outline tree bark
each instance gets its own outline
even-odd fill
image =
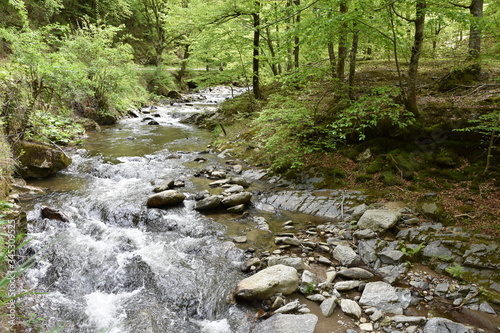
[[[260,87],[259,69],[260,63],[259,65],[260,47],[260,32],[261,34],[260,25],[260,1],[256,0],[255,3],[256,11],[252,14],[253,20],[253,66],[252,85],[254,97],[257,99],[262,99]]]
[[[331,41],[329,44],[328,42],[328,50],[330,65],[332,73],[332,77],[335,78],[336,76],[336,58],[335,54],[334,45]]]
[[[352,44],[350,54],[349,72],[348,83],[348,91],[349,99],[354,100],[355,96],[354,95],[354,81],[356,65],[356,59],[358,48],[359,34],[359,30],[356,29],[356,25],[355,22],[353,27],[355,30],[353,33]]]
[[[419,116],[419,112],[417,102],[417,95],[416,88],[418,68],[424,37],[425,20],[426,0],[416,0],[416,17],[414,21],[415,27],[414,42],[411,51],[411,55],[408,73],[408,94],[406,104],[407,110],[413,113],[417,117]]]
[[[481,30],[479,21],[483,16],[483,0],[472,0],[470,7],[469,5],[469,10],[474,19],[471,23],[470,28],[469,43],[468,47],[469,57],[470,60],[476,60],[479,58],[481,51]]]
[[[293,50],[294,57],[294,66],[295,68],[299,68],[299,61],[300,49],[299,42],[300,44],[300,39],[296,32],[294,40],[294,52]],[[300,23],[301,18],[300,13],[296,15],[295,20],[295,24],[297,27]],[[298,8],[300,5],[300,0],[294,0],[294,5]],[[295,29],[295,31],[298,31],[298,29]]]
[[[348,29],[347,22],[344,20],[340,27],[339,35],[338,56],[337,67],[337,71],[336,76],[342,83],[344,80],[345,64],[347,56],[347,31]],[[340,13],[343,14],[347,13],[348,9],[347,4],[347,0],[343,0],[340,4]]]

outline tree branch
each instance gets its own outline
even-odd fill
[[[409,19],[403,16],[396,11],[393,4],[391,4],[390,7],[394,14],[404,20],[410,23],[415,23],[416,21],[416,19]]]
[[[458,7],[466,9],[470,9],[471,7],[471,5],[467,6],[455,3],[451,1],[448,1],[448,3],[456,7]]]

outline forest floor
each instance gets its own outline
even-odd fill
[[[497,221],[500,216],[500,149],[494,149],[489,170],[485,174],[487,137],[477,133],[459,132],[454,130],[468,126],[468,120],[500,108],[500,63],[484,63],[480,81],[469,81],[465,78],[457,79],[454,86],[446,91],[439,91],[446,75],[455,68],[455,62],[448,60],[422,60],[418,87],[421,116],[409,134],[397,135],[390,134],[373,136],[363,142],[351,142],[331,151],[305,155],[303,167],[299,170],[279,170],[284,178],[315,177],[320,173],[324,179],[315,185],[320,188],[359,189],[369,194],[373,202],[402,201],[417,207],[423,202],[431,200],[437,204],[438,210],[426,217],[443,222],[445,225],[461,227],[468,231],[500,237],[500,226]],[[221,149],[231,148],[236,157],[264,167],[269,167],[259,156],[260,149],[254,149],[253,129],[248,126],[249,119],[234,117],[233,121],[227,122],[225,126],[226,135],[221,134],[216,140],[216,146]],[[356,78],[360,90],[368,91],[374,87],[385,85],[396,85],[398,81],[397,71],[389,62],[379,61],[360,62]],[[231,112],[237,113],[241,111],[241,102],[224,108],[224,119],[230,118]],[[272,92],[277,92],[274,86]]]

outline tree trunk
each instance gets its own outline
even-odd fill
[[[348,77],[348,91],[349,99],[354,100],[354,81],[356,65],[356,59],[358,48],[359,34],[359,30],[356,30],[356,25],[355,22],[353,27],[355,30],[353,33],[352,44],[350,54],[349,79]]]
[[[469,43],[468,48],[469,56],[469,60],[476,60],[479,58],[481,51],[481,31],[480,24],[479,20],[483,17],[483,0],[472,0],[471,4],[469,8],[470,13],[473,17],[473,21],[471,23],[470,28]]]
[[[253,20],[253,67],[252,84],[254,97],[257,99],[262,99],[261,91],[260,88],[259,67],[260,43],[260,0],[255,0],[256,11],[252,14]]]
[[[347,56],[347,33],[348,29],[347,22],[344,20],[340,27],[339,35],[338,56],[337,67],[337,71],[336,76],[342,83],[344,80],[345,64]],[[348,9],[347,4],[347,0],[343,0],[340,4],[340,13],[343,14],[347,13]]]
[[[280,75],[279,74],[279,72],[277,64],[275,62],[276,56],[276,52],[273,44],[269,27],[266,27],[265,31],[266,35],[266,39],[270,53],[271,57],[269,63],[274,76]]]
[[[416,5],[416,17],[414,21],[415,25],[415,29],[414,42],[411,51],[411,56],[408,73],[408,94],[406,104],[407,110],[413,113],[417,118],[419,114],[417,103],[417,95],[416,88],[418,68],[424,37],[425,18],[426,4],[426,0],[417,0]]]
[[[329,44],[328,42],[328,50],[330,65],[332,73],[332,77],[335,78],[336,76],[336,58],[335,54],[334,45],[331,41]]]
[[[294,52],[293,50],[294,58],[294,66],[295,68],[299,68],[299,64],[300,46],[299,47],[300,39],[296,32],[294,39]],[[298,29],[297,28],[300,23],[301,18],[300,13],[296,15],[295,19],[295,23],[296,27],[295,31],[296,31],[300,30]],[[300,0],[294,0],[294,5],[298,8],[300,5]]]

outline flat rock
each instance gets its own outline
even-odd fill
[[[454,333],[472,333],[476,331],[462,324],[454,322],[448,319],[437,317],[428,320],[424,328],[424,333],[441,333],[445,332]]]
[[[392,322],[397,323],[403,323],[403,324],[407,323],[411,325],[422,325],[426,323],[427,319],[426,317],[422,316],[409,316],[401,315],[397,315],[390,318]]]
[[[367,210],[361,217],[358,222],[358,227],[361,229],[368,229],[372,230],[376,232],[383,232],[392,227],[396,225],[401,216],[399,213],[387,210],[376,209],[374,210]]]
[[[153,189],[153,192],[156,193],[162,192],[170,189],[174,188],[174,181],[173,179],[169,179],[162,182],[162,183]]]
[[[354,268],[350,268],[343,270],[339,271],[338,274],[341,277],[349,279],[357,279],[361,280],[373,278],[371,277],[375,276],[370,272],[364,269],[357,267],[352,267]]]
[[[354,280],[350,281],[343,281],[335,283],[334,288],[335,289],[339,291],[344,291],[351,290],[357,288],[363,284],[365,282],[361,281]]]
[[[267,268],[249,277],[244,279],[238,283],[233,293],[237,300],[264,300],[277,293],[285,295],[291,294],[297,290],[299,282],[297,270],[293,267],[282,265],[276,265]]]
[[[299,332],[304,333],[313,333],[319,318],[316,315],[312,314],[292,315],[294,314],[276,314],[270,318],[259,323],[251,333],[295,333]]]

